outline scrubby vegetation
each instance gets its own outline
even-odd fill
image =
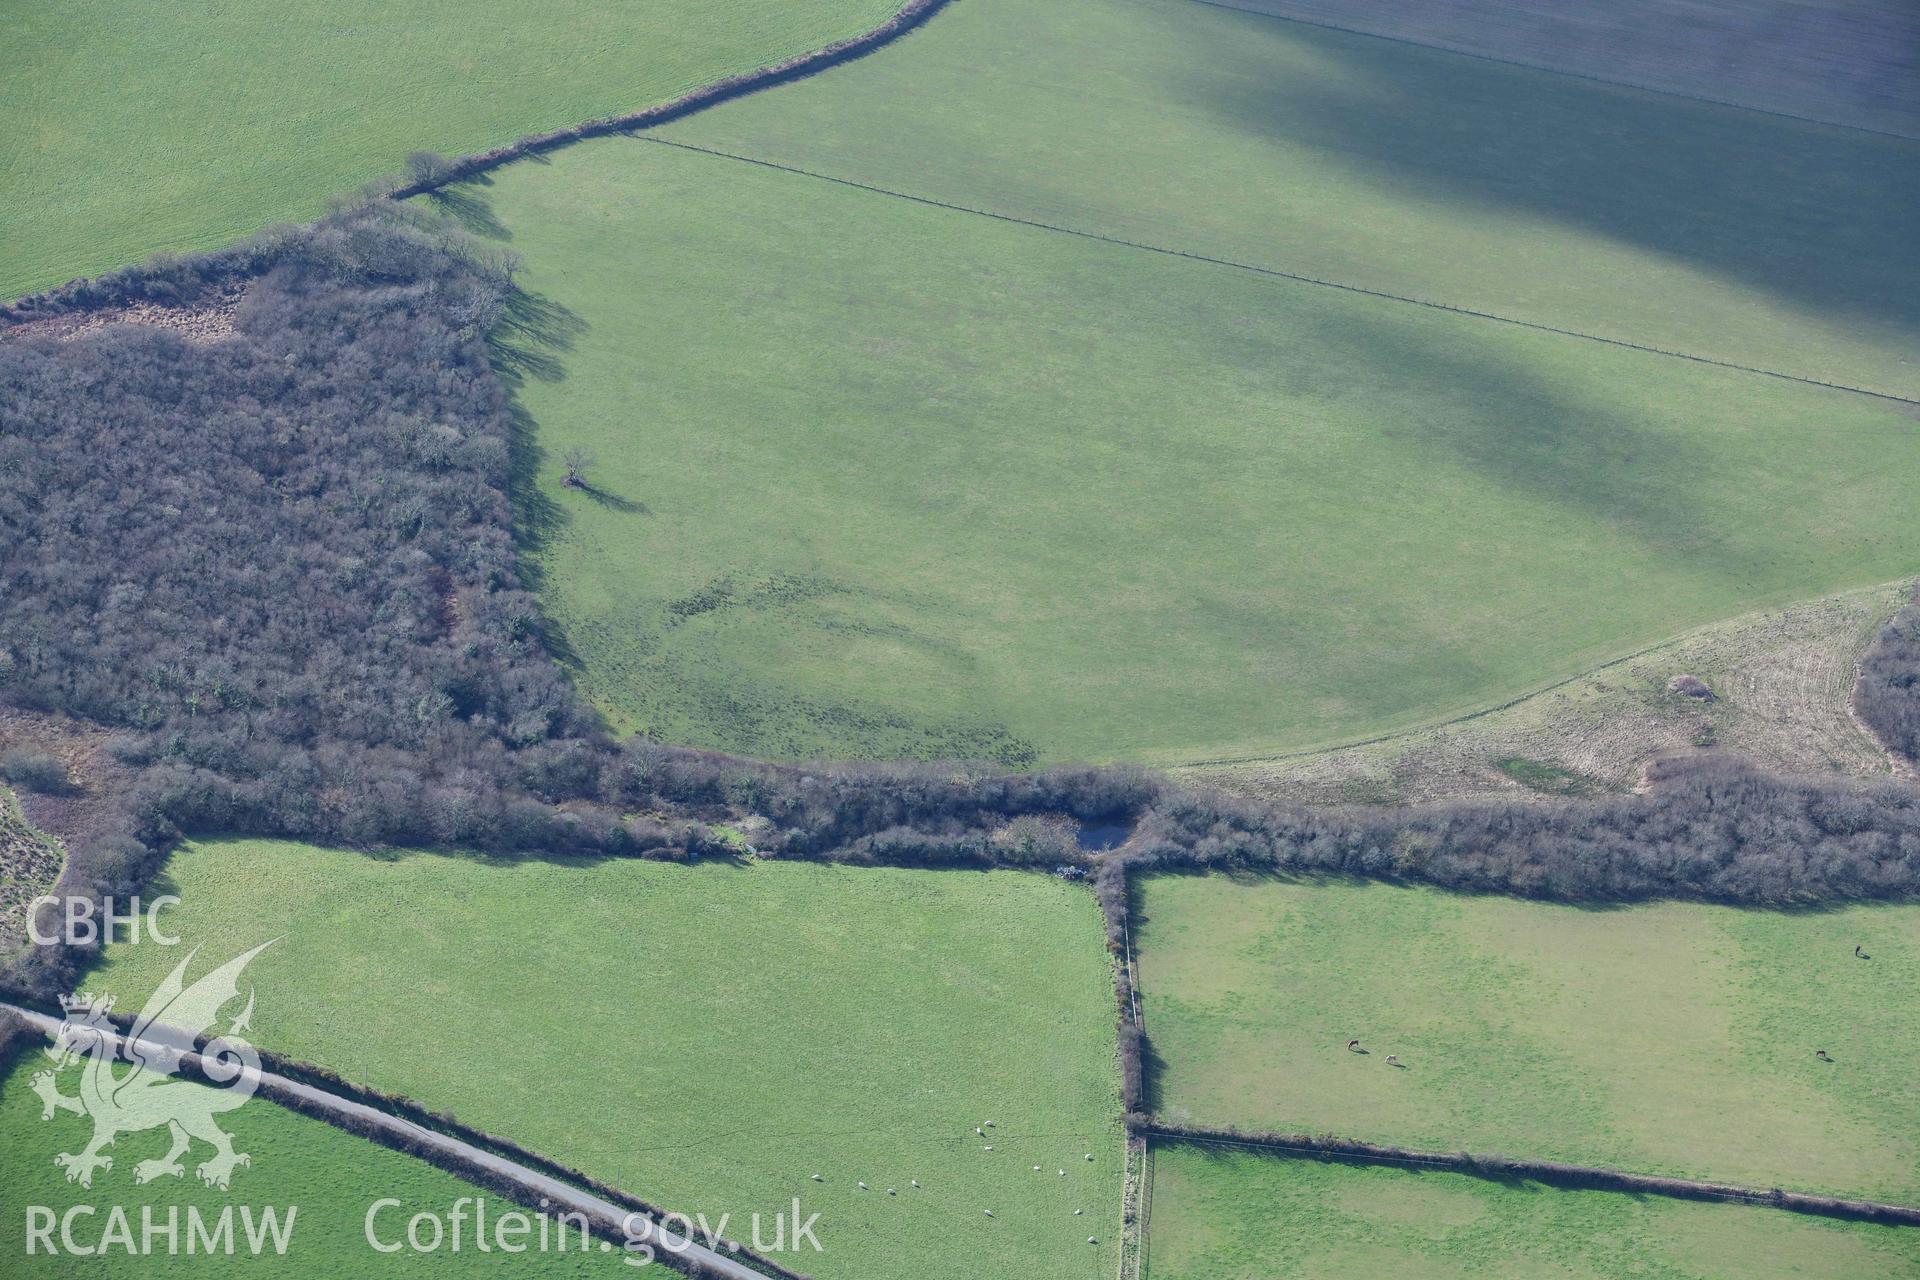
[[[1879,736],[1885,747],[1910,764],[1920,761],[1920,599],[1908,605],[1889,622],[1862,659],[1854,706],[1861,719]]]
[[[26,942],[27,905],[52,886],[60,870],[60,850],[44,833],[35,829],[21,814],[13,796],[0,788],[0,957]]]
[[[21,788],[44,794],[55,794],[66,790],[70,784],[66,767],[58,758],[44,751],[26,747],[16,747],[0,753],[0,778]]]
[[[1249,868],[1415,879],[1450,888],[1577,901],[1621,901],[1673,896],[1777,904],[1920,894],[1920,794],[1898,782],[1858,783],[1769,776],[1732,759],[1682,757],[1649,768],[1650,793],[1547,805],[1492,801],[1381,811],[1293,810],[1191,794],[1172,795],[1145,818],[1134,843],[1139,866]]]
[[[418,236],[361,216],[263,245],[232,338],[199,344],[155,326],[117,325],[66,342],[21,337],[0,346],[6,465],[0,468],[0,513],[9,548],[0,600],[5,697],[16,707],[61,711],[131,731],[122,753],[238,777],[286,777],[310,802],[311,780],[299,779],[339,744],[447,759],[486,752],[482,740],[525,747],[586,728],[538,643],[537,616],[515,577],[506,517],[507,421],[481,339],[505,303],[505,287]],[[138,282],[144,295],[194,289],[198,272],[188,268]],[[289,802],[266,792],[205,802],[275,810]],[[76,307],[115,289],[109,282],[61,298]],[[337,819],[377,834],[379,815],[371,813]]]
[[[1912,580],[1905,580],[1823,597],[1713,625],[1492,712],[1417,730],[1413,733],[1316,755],[1173,771],[1176,779],[1250,796],[1312,804],[1409,804],[1516,796],[1519,781],[1497,762],[1519,758],[1566,770],[1588,780],[1590,791],[1633,791],[1648,759],[1706,749],[1743,757],[1772,772],[1841,774],[1858,778],[1886,776],[1886,751],[1849,711],[1860,661],[1874,638],[1912,592]],[[1675,673],[1695,674],[1714,692],[1712,702],[1667,692]]]
[[[1628,901],[1673,896],[1772,904],[1913,896],[1920,891],[1920,794],[1900,783],[1776,777],[1729,758],[1675,758],[1649,768],[1649,794],[1545,803],[1486,801],[1392,809],[1320,809],[1275,805],[1175,787],[1149,773],[1081,768],[1017,776],[938,765],[786,767],[633,743],[622,756],[628,795],[681,804],[735,804],[774,817],[778,829],[756,843],[767,854],[919,865],[994,865],[1020,862],[1021,844],[994,837],[1008,816],[1060,812],[1086,822],[1132,821],[1133,834],[1114,856],[1131,868],[1215,868],[1400,878],[1457,889],[1574,901]]]
[[[509,303],[501,281],[417,233],[363,214],[158,272],[111,278],[15,311],[19,321],[133,297],[189,303],[213,281],[239,274],[248,283],[231,338],[198,343],[156,326],[114,325],[63,342],[18,332],[0,347],[0,524],[8,549],[0,575],[0,696],[15,707],[68,713],[125,730],[115,753],[144,768],[139,809],[188,828],[241,827],[379,841],[438,828],[439,839],[468,839],[506,783],[540,790],[592,726],[542,649],[537,611],[517,580],[507,517],[508,421],[483,338]]]
[[[177,830],[261,830],[373,844],[404,840],[560,848],[597,840],[609,821],[557,813],[552,802],[580,795],[578,762],[596,750],[592,721],[544,650],[538,611],[516,575],[506,496],[512,442],[503,392],[490,367],[486,336],[515,306],[502,274],[449,249],[448,241],[364,210],[216,255],[113,276],[9,309],[0,362],[0,700],[16,708],[74,715],[121,730],[112,753],[128,771],[117,822],[70,846],[69,884],[91,890],[141,878],[156,847]],[[62,338],[43,322],[83,309],[159,303],[177,311],[243,287],[230,336],[202,341],[161,326],[120,324]],[[7,768],[47,782],[45,763],[21,758]]]

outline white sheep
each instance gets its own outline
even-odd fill
[[[814,1182],[822,1182],[823,1178],[821,1174],[817,1173],[813,1173],[810,1177]]]
[[[991,1218],[995,1216],[992,1210],[987,1209],[982,1211],[987,1217]]]
[[[858,1181],[857,1185],[860,1189],[865,1190],[869,1189],[867,1184],[863,1181]]]
[[[919,1189],[920,1185],[917,1180],[910,1180],[910,1186]]]

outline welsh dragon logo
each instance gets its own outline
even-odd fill
[[[197,946],[159,986],[126,1033],[108,1020],[113,998],[83,995],[61,999],[65,1017],[47,1053],[55,1068],[37,1073],[30,1084],[43,1101],[42,1120],[51,1120],[58,1109],[87,1116],[95,1122],[92,1138],[80,1152],[55,1155],[68,1180],[90,1188],[95,1171],[112,1169],[113,1160],[101,1152],[120,1135],[166,1126],[172,1143],[164,1157],[139,1161],[133,1170],[136,1183],[184,1175],[181,1159],[196,1138],[214,1147],[212,1156],[195,1170],[204,1184],[226,1190],[235,1166],[251,1164],[250,1157],[234,1150],[231,1139],[214,1118],[247,1102],[259,1084],[257,1052],[240,1034],[248,1028],[255,1004],[251,988],[244,1011],[200,1051],[202,1074],[218,1088],[175,1078],[185,1055],[194,1051],[194,1040],[216,1023],[221,1008],[239,995],[238,980],[245,967],[272,942],[251,949],[187,986],[183,979],[198,950]],[[58,1093],[56,1075],[80,1058],[85,1060],[76,1098]]]

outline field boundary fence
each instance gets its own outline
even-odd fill
[[[1129,1132],[1160,1141],[1249,1150],[1284,1157],[1441,1169],[1495,1180],[1525,1180],[1568,1189],[1607,1190],[1694,1200],[1741,1203],[1818,1216],[1920,1228],[1920,1207],[1791,1191],[1628,1172],[1596,1166],[1471,1153],[1417,1150],[1324,1135],[1263,1133],[1175,1124],[1147,1116],[1129,1117]]]

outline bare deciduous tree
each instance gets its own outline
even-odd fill
[[[563,486],[580,489],[586,489],[590,487],[585,473],[597,463],[597,457],[593,451],[581,446],[574,446],[567,449],[562,456],[564,471],[562,482]]]

